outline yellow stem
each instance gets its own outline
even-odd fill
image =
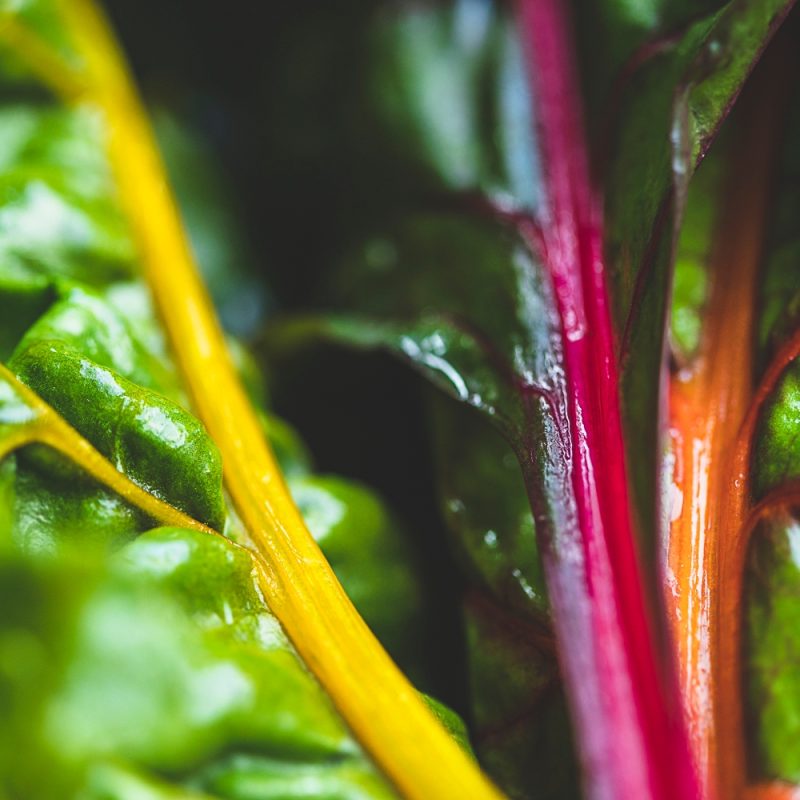
[[[0,363],[0,380],[8,383],[31,411],[30,419],[15,426],[14,430],[0,439],[0,460],[16,449],[34,443],[44,444],[59,452],[83,469],[99,482],[114,491],[130,504],[136,507],[161,524],[198,530],[220,536],[216,531],[154,496],[134,483],[118,470],[50,406],[22,382],[4,365]]]
[[[1,11],[0,16],[0,38],[8,48],[20,56],[34,73],[61,96],[76,100],[87,88],[81,78],[78,68],[70,64],[59,54],[54,52],[51,46],[34,31],[20,22],[14,11]]]
[[[106,113],[110,152],[121,197],[137,238],[147,281],[155,299],[196,410],[222,453],[226,486],[261,558],[257,570],[267,601],[307,666],[313,671],[366,750],[403,795],[416,800],[487,800],[502,796],[445,731],[372,634],[347,597],[296,508],[230,360],[222,332],[205,288],[199,277],[158,150],[135,89],[106,22],[92,0],[63,0],[61,8],[86,68],[87,99],[96,102]],[[50,81],[49,70],[38,70],[57,92],[62,92],[60,82]]]

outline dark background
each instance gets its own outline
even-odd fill
[[[375,3],[365,0],[339,0],[335,3],[305,0],[230,0],[226,4],[207,0],[107,0],[106,6],[148,101],[169,105],[190,127],[204,136],[235,187],[239,214],[256,255],[256,266],[268,279],[281,305],[309,302],[309,274],[319,270],[336,244],[341,243],[342,218],[359,219],[355,188],[365,147],[348,130],[359,115],[359,84],[367,66],[363,62],[361,29]]]

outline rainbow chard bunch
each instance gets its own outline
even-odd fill
[[[91,0],[0,0],[0,796],[12,800],[352,798],[588,798],[592,800],[717,800],[792,797],[800,784],[798,634],[800,463],[800,272],[797,230],[800,132],[799,37],[786,0],[675,1],[353,2],[282,17],[280,54],[269,59],[281,91],[251,90],[270,113],[249,120],[273,217],[274,257],[245,271],[237,221],[198,197],[195,165],[174,159],[191,245],[149,122],[103,14]],[[375,352],[399,358],[419,397],[398,413],[372,407],[382,426],[407,436],[412,417],[425,419],[424,462],[437,506],[403,514],[357,481],[318,473],[295,430],[269,411],[265,374],[278,407],[302,421],[302,408],[349,431],[348,450],[380,446],[326,401],[346,360],[355,398],[379,377]],[[268,282],[285,290],[285,313],[266,322],[249,351],[224,334],[194,260],[199,252],[225,319]],[[433,618],[464,631],[442,682],[442,650],[430,643]],[[448,556],[430,567],[426,538],[407,529],[426,515],[423,531],[445,528]],[[447,686],[465,686],[447,695],[467,721],[421,692]],[[392,482],[420,485],[397,469]]]

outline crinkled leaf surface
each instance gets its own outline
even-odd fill
[[[260,785],[264,796],[307,796],[304,783],[314,781],[321,796],[333,798],[394,796],[356,746],[317,684],[298,660],[254,586],[250,558],[222,539],[177,529],[154,529],[142,535],[105,565],[78,563],[72,559],[44,562],[18,554],[4,561],[0,656],[5,667],[0,692],[5,709],[2,739],[3,784],[10,796],[63,797],[135,797],[135,789],[125,787],[124,770],[134,772],[131,784],[170,775],[168,781],[218,798],[254,797],[253,785]],[[155,797],[169,797],[174,788],[153,789]]]

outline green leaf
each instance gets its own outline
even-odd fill
[[[103,293],[97,293],[79,285],[74,285],[60,291],[58,299],[26,330],[10,359],[10,363],[25,360],[27,351],[44,342],[52,342],[80,351],[97,366],[113,371],[131,382],[177,401],[185,401],[173,368],[159,348],[154,352],[148,348],[149,342],[140,335],[138,326],[127,319],[113,304],[113,296],[121,288],[119,284],[110,284]],[[153,326],[152,310],[148,323]]]
[[[746,664],[747,693],[750,706],[747,730],[751,748],[751,770],[759,776],[779,779],[795,783],[800,782],[800,759],[793,745],[800,727],[799,705],[800,691],[797,666],[800,659],[800,637],[798,633],[798,618],[800,614],[800,562],[798,558],[800,539],[799,523],[787,515],[759,527],[755,533],[747,565],[745,602],[747,611],[746,630],[747,657]]]
[[[0,614],[0,692],[7,714],[0,745],[4,791],[20,796],[61,797],[82,787],[89,797],[106,796],[85,786],[97,783],[97,768],[108,762],[126,764],[144,776],[168,773],[174,785],[210,789],[220,798],[246,797],[236,785],[248,783],[247,753],[264,764],[261,777],[269,796],[303,797],[305,778],[311,773],[319,782],[321,796],[393,797],[346,730],[324,694],[293,653],[274,618],[266,610],[254,582],[249,557],[220,538],[176,529],[156,529],[122,550],[109,567],[69,561],[39,563],[19,556],[2,564],[4,600]],[[215,784],[213,776],[227,768],[234,773],[235,785]],[[21,759],[18,743],[26,743]],[[237,752],[245,763],[236,765]]]
[[[369,64],[368,102],[375,105],[378,132],[399,176],[403,166],[411,166],[416,181],[414,192],[422,187],[473,190],[506,199],[527,209],[538,206],[540,176],[534,137],[532,102],[527,88],[523,51],[512,19],[491,3],[459,2],[448,8],[437,5],[410,7],[399,13],[386,13],[376,16],[367,44]]]
[[[200,423],[175,403],[126,379],[112,371],[100,366],[69,345],[46,339],[29,345],[12,360],[11,365],[21,379],[42,397],[135,483],[199,520],[217,529],[224,526],[225,511],[222,493],[222,466],[218,452]]]
[[[770,490],[778,488],[787,482],[800,476],[800,444],[797,433],[800,422],[800,364],[796,360],[787,369],[775,390],[764,405],[755,439],[752,468],[753,490],[757,499],[764,497]]]
[[[670,328],[672,352],[681,364],[686,364],[698,355],[702,340],[704,314],[710,291],[709,263],[712,256],[719,219],[719,203],[723,186],[725,160],[719,157],[721,147],[724,143],[720,141],[715,144],[711,157],[706,159],[694,178],[688,195],[684,219],[676,247],[673,280],[673,294],[670,312]]]
[[[572,734],[559,674],[553,659],[554,638],[551,631],[540,622],[534,623],[511,612],[500,603],[473,590],[466,595],[464,607],[470,679],[470,690],[475,728],[475,748],[486,768],[503,786],[511,797],[563,798],[580,796],[578,782],[580,777],[573,750]]]
[[[103,156],[105,133],[102,119],[94,109],[80,106],[68,109],[41,102],[4,104],[0,116],[3,140],[0,185],[0,256],[5,264],[4,276],[32,282],[40,275],[77,279],[94,286],[129,277],[133,266],[133,245],[119,208],[108,164]]]
[[[288,341],[320,332],[356,346],[386,348],[411,364],[454,398],[483,411],[510,434],[521,421],[522,409],[520,394],[542,392],[553,360],[552,350],[557,328],[541,266],[525,238],[504,222],[475,215],[444,213],[409,213],[375,234],[345,258],[336,289],[339,307],[359,312],[332,317],[329,321],[302,321],[284,329]],[[376,250],[389,255],[375,261]]]
[[[474,412],[466,410],[439,396],[431,395],[429,402],[441,508],[465,573],[471,583],[490,593],[501,606],[536,623],[547,625],[548,608],[546,588],[535,536],[535,528],[517,457],[508,443]]]
[[[800,213],[800,130],[800,96],[794,90],[786,106],[784,143],[780,154],[779,167],[775,172],[770,218],[765,246],[758,343],[759,347],[759,372],[765,369],[769,359],[797,328],[800,321],[800,273],[796,267],[800,258],[800,239],[797,232],[797,220]]]

